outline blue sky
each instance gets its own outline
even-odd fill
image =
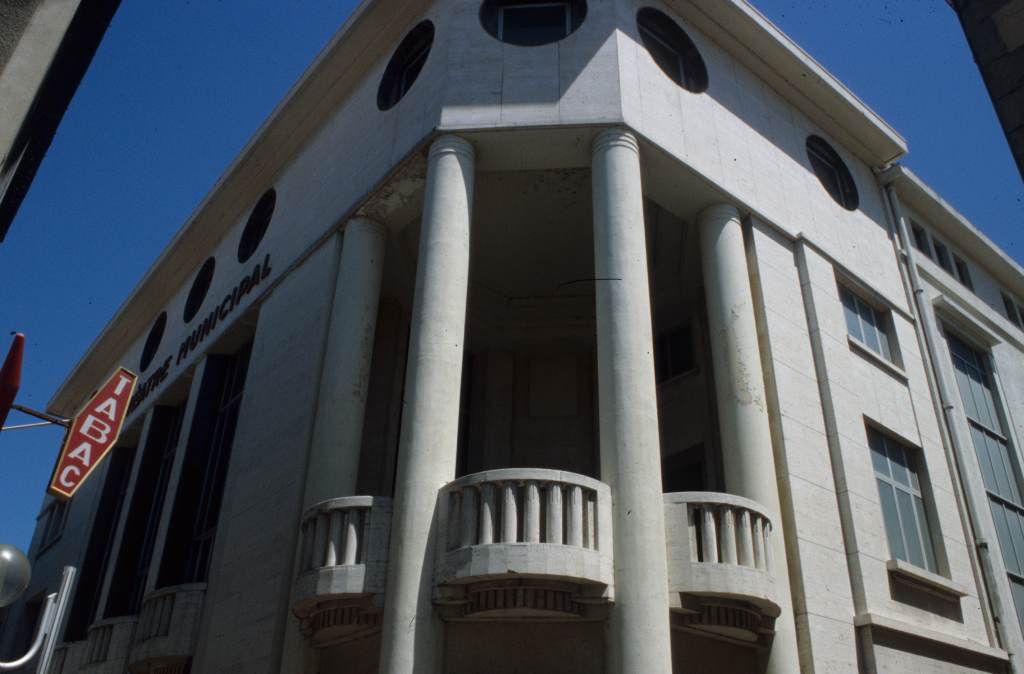
[[[5,352],[11,330],[28,334],[21,404],[41,409],[149,266],[240,149],[356,5],[350,0],[270,0],[172,2],[168,0],[124,0],[61,126],[6,241],[0,245],[0,337]],[[1024,189],[956,17],[943,0],[903,0],[895,4],[869,0],[754,0],[754,5],[896,128],[912,148],[904,162],[1016,259],[1024,262]],[[27,549],[61,438],[59,429],[0,433],[0,541]],[[8,424],[31,420],[12,412]]]

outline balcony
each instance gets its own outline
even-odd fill
[[[146,596],[143,601],[131,646],[128,669],[133,674],[147,673],[174,674],[187,671],[195,649],[206,586],[202,584],[188,584],[159,589]]]
[[[386,578],[392,507],[391,498],[364,496],[350,496],[324,501],[312,507],[304,514],[301,525],[300,572],[293,586],[292,611],[302,622],[303,631],[315,648],[363,636],[379,628]]]
[[[106,619],[89,626],[84,652],[79,670],[67,669],[68,672],[75,671],[88,672],[88,674],[121,674],[125,669],[137,620],[134,616]]]
[[[61,643],[55,648],[48,674],[77,674],[84,663],[87,650],[87,643],[84,639],[80,641],[68,642]]]
[[[681,492],[664,495],[669,585],[673,614],[673,626],[692,628],[744,643],[764,644],[780,611],[772,557],[773,524],[767,511],[754,501],[733,495],[708,492]]]
[[[457,479],[440,490],[435,602],[446,619],[494,619],[601,618],[599,607],[611,600],[613,590],[611,504],[609,486],[583,475],[555,470],[511,468],[481,472]]]

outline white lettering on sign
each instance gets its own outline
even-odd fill
[[[86,404],[70,423],[48,491],[58,497],[70,498],[111,449],[118,439],[126,410],[137,380],[137,376],[121,367]]]

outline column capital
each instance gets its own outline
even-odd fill
[[[702,224],[710,222],[732,219],[741,220],[741,214],[737,207],[728,203],[719,203],[707,207],[700,211],[697,218],[698,222]]]
[[[616,146],[627,148],[639,154],[639,144],[634,134],[625,128],[621,127],[611,127],[602,131],[597,135],[592,144],[592,152],[595,156],[599,153]]]
[[[459,136],[452,134],[445,134],[435,139],[430,147],[428,155],[428,160],[432,160],[438,156],[451,153],[460,155],[471,160],[475,159],[475,150],[472,144],[467,140]]]
[[[366,231],[377,234],[385,234],[387,227],[376,220],[363,216],[355,216],[348,220],[343,231],[352,231],[359,230]]]

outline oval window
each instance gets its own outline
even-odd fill
[[[587,8],[585,0],[564,0],[552,2],[538,2],[534,0],[484,0],[480,10],[480,21],[485,30],[493,37],[502,42],[519,46],[539,46],[556,42],[573,33],[582,23],[586,16]]]
[[[413,85],[423,68],[431,49],[434,37],[434,26],[429,20],[425,20],[412,29],[397,47],[386,68],[378,90],[377,102],[378,108],[382,111],[392,108],[400,101]]]
[[[151,363],[161,343],[166,326],[167,318],[165,310],[157,318],[151,328],[143,347],[140,359],[140,373],[145,371]]]
[[[208,292],[214,275],[215,267],[215,258],[209,257],[204,263],[195,276],[192,286],[186,300],[183,315],[184,321],[187,323],[191,321],[199,311]]]
[[[263,194],[252,211],[242,233],[238,248],[237,256],[239,263],[245,263],[254,253],[262,241],[273,215],[276,203],[276,192],[272,187]]]
[[[819,181],[828,193],[835,201],[846,209],[852,211],[857,209],[859,202],[859,195],[851,173],[843,160],[827,141],[815,135],[811,135],[806,140],[806,152],[812,168]]]
[[[708,73],[704,62],[694,43],[678,24],[661,11],[648,7],[639,10],[637,14],[637,25],[640,38],[651,57],[663,72],[679,86],[693,93],[702,93],[708,88]]]

